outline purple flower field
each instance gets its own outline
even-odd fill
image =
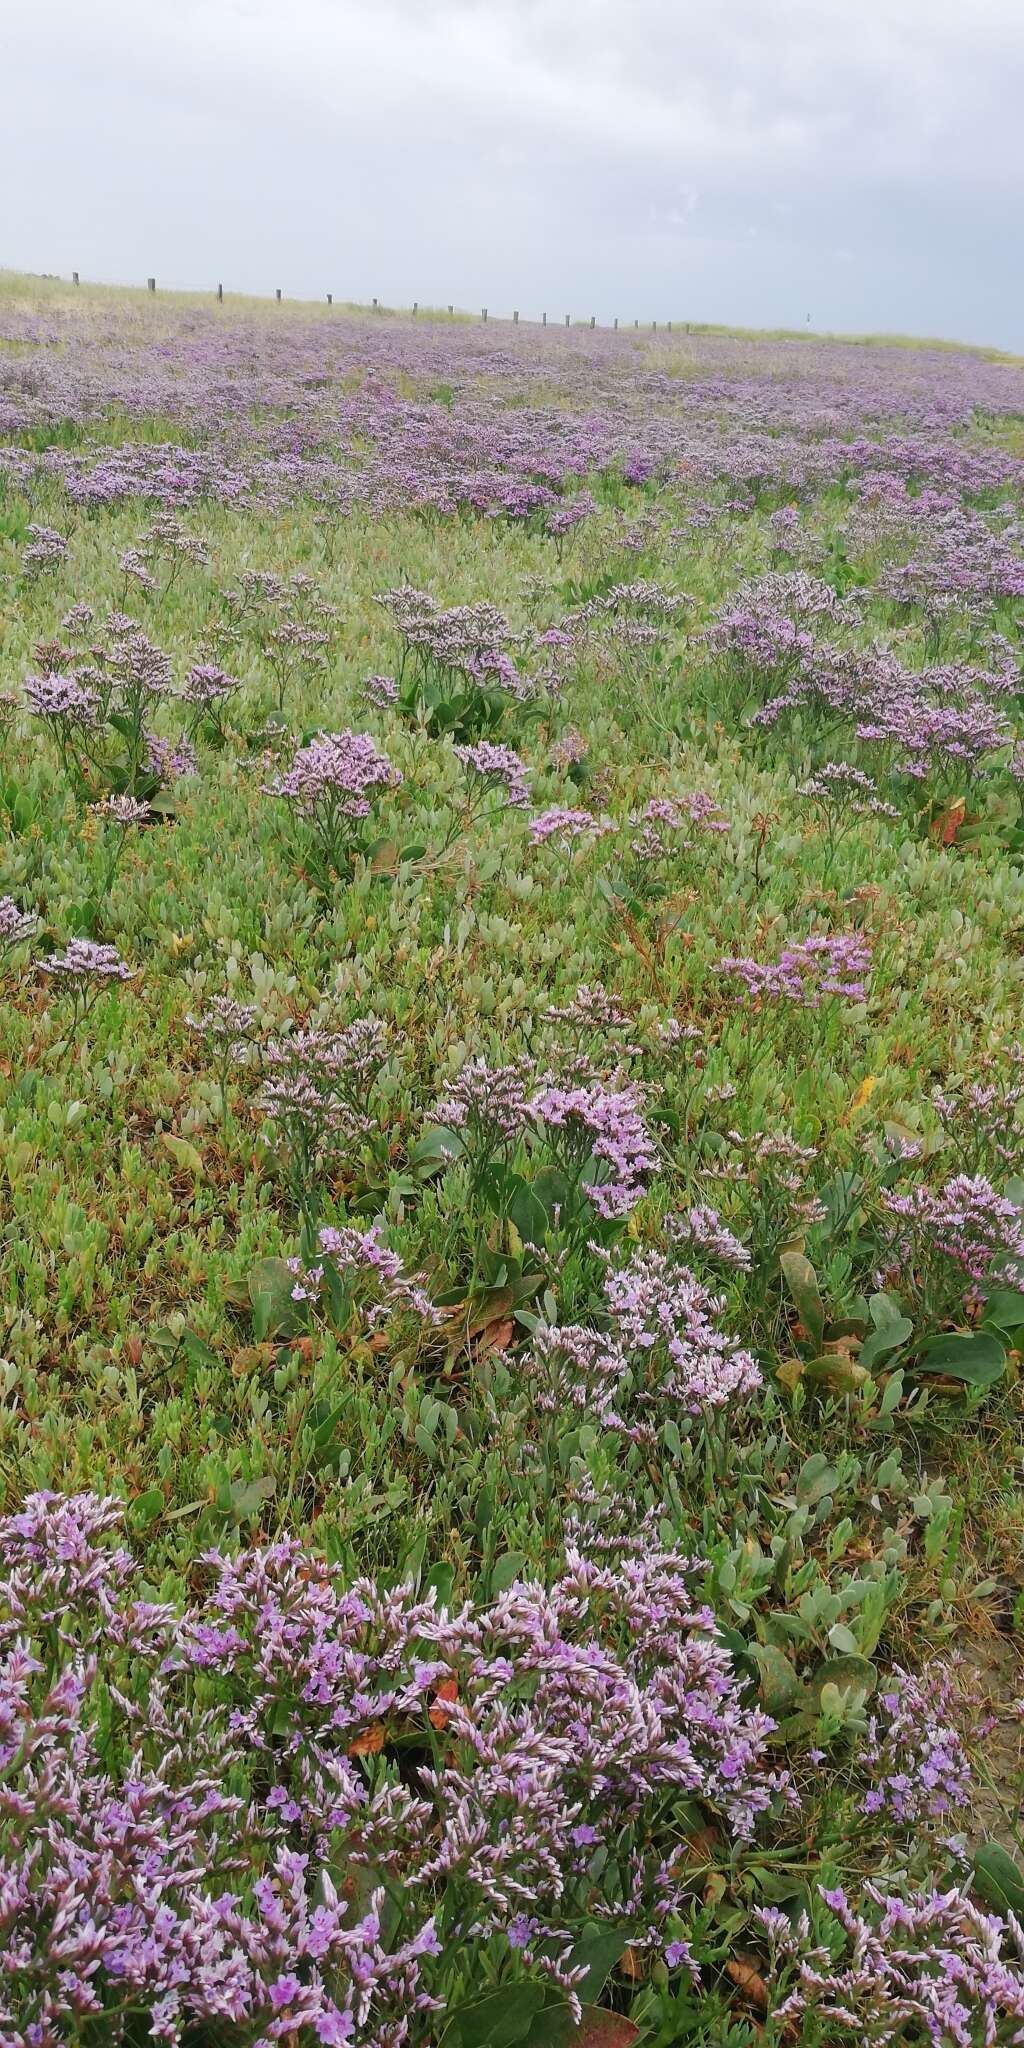
[[[957,2048],[1024,2041],[1021,1598],[1024,1285],[1024,365],[979,350],[688,331],[590,330],[85,289],[0,277],[0,2048],[336,2048],[747,2048],[895,2042]]]

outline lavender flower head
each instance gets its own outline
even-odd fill
[[[486,791],[504,789],[506,806],[522,809],[529,804],[528,772],[519,756],[510,747],[480,740],[474,744],[454,745],[453,752],[466,770],[471,782]]]
[[[370,736],[346,730],[338,734],[319,733],[311,742],[299,748],[287,773],[268,786],[268,793],[286,799],[300,816],[311,818],[325,805],[351,821],[367,817],[371,809],[370,792],[399,784],[403,776],[381,753]]]
[[[12,897],[4,896],[0,898],[0,959],[34,937],[39,925],[39,918],[35,912],[22,911]]]
[[[137,971],[128,967],[114,946],[82,938],[71,938],[62,954],[53,954],[39,962],[39,971],[54,979],[61,988],[71,988],[84,983],[95,984],[126,982],[134,977]]]
[[[536,816],[530,823],[530,840],[534,846],[554,838],[563,850],[570,851],[576,841],[597,838],[615,829],[611,820],[599,817],[587,810],[555,806]]]
[[[592,1157],[599,1177],[586,1182],[585,1191],[600,1216],[611,1220],[626,1216],[645,1193],[646,1176],[657,1168],[657,1154],[642,1115],[642,1099],[637,1086],[609,1087],[598,1081],[580,1086],[544,1085],[529,1104],[570,1178],[578,1179]]]

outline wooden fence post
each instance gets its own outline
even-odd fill
[[[547,320],[547,316],[546,311],[542,313],[542,326],[546,328]]]
[[[418,302],[413,302],[412,311],[412,316],[416,317],[418,310]]]
[[[481,314],[482,322],[486,323],[488,318],[488,311],[486,307],[484,307]]]
[[[565,316],[565,327],[568,329],[570,326],[570,315],[567,313]]]
[[[449,316],[453,316],[454,312],[454,306],[451,302],[448,306],[448,312]]]
[[[156,281],[154,277],[148,277],[147,282],[148,289],[151,293],[155,293],[156,285]]]
[[[615,316],[613,323],[613,327],[614,331],[618,331],[618,316]]]
[[[280,304],[282,297],[281,288],[276,288],[275,293],[276,302]]]
[[[217,299],[218,303],[223,303],[223,284],[218,282],[217,291]]]
[[[518,310],[513,310],[513,325],[518,325],[519,319],[519,314]]]
[[[594,331],[595,325],[595,316],[592,315],[590,318],[590,329]]]
[[[73,272],[72,281],[75,286],[79,286],[79,274],[77,270]]]

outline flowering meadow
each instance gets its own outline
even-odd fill
[[[0,295],[0,2048],[267,2048],[652,2048],[1024,2042],[1023,1673],[1024,1565],[1024,365],[949,347],[536,327],[112,292],[2,277]]]

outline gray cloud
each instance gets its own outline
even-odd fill
[[[862,0],[854,11],[825,0],[391,0],[90,0],[38,0],[5,24],[5,115],[0,150],[5,207],[2,259],[28,267],[134,280],[153,270],[167,282],[313,294],[447,301],[502,310],[794,324],[945,333],[1024,346],[1024,288],[1014,256],[1024,183],[1017,133],[1024,80],[1024,10],[1005,0]]]

